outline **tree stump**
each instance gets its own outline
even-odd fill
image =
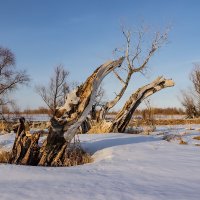
[[[78,142],[70,144],[63,139],[58,139],[58,137],[53,137],[56,135],[52,132],[52,137],[50,137],[50,143],[46,139],[40,147],[38,143],[40,137],[40,133],[35,133],[31,135],[31,137],[26,136],[25,131],[25,127],[24,125],[25,119],[20,117],[20,121],[16,135],[10,158],[9,163],[13,164],[38,166],[70,166],[79,165],[84,163],[91,162],[91,158],[90,155],[83,151],[81,147]]]
[[[40,135],[39,133],[34,134],[30,137],[27,137],[25,131],[25,127],[24,122],[25,124],[25,120],[24,118],[20,118],[19,122],[20,121],[16,135],[10,158],[9,163],[16,164],[37,165],[38,162],[39,148],[38,142]]]

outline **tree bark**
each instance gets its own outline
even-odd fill
[[[38,156],[39,154],[39,147],[38,142],[40,135],[39,133],[35,134],[30,137],[27,137],[25,133],[25,131],[24,118],[20,118],[20,123],[18,127],[18,132],[17,130],[16,136],[12,150],[11,156],[9,162],[9,163],[16,164],[33,165],[37,165],[39,160]]]
[[[174,86],[174,82],[170,79],[166,79],[162,77],[159,77],[151,83],[140,88],[135,92],[133,93],[125,104],[124,106],[112,122],[112,124],[110,127],[109,132],[125,132],[125,130],[131,119],[134,112],[140,104],[144,99],[161,90],[167,87],[171,87]]]

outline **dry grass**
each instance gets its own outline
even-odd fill
[[[76,137],[74,138],[74,142],[69,145],[67,143],[63,145],[61,151],[60,151],[56,154],[60,154],[62,156],[58,159],[55,158],[53,162],[52,161],[51,166],[58,167],[63,167],[63,166],[67,167],[81,165],[93,162],[93,160],[90,154],[84,151],[84,150],[81,146],[81,145],[78,135],[76,139]],[[62,149],[64,150],[62,154]]]
[[[71,147],[66,150],[65,155],[65,159],[63,165],[64,166],[69,166],[67,167],[72,166],[81,165],[93,162],[93,160],[90,154],[84,151],[80,145],[74,144],[76,145],[72,145]]]
[[[6,126],[4,122],[3,124],[1,121],[0,126],[0,131],[5,130]]]
[[[200,136],[197,136],[193,137],[193,139],[198,140],[200,140]]]
[[[90,130],[89,129],[88,133],[108,133],[109,131],[110,126],[110,122],[103,121],[103,122],[96,123],[96,124],[92,126]]]
[[[184,145],[186,145],[189,144],[185,141],[181,139],[179,143],[179,144]]]
[[[180,125],[195,124],[200,124],[200,118],[195,118],[197,119],[155,119],[154,121],[154,125]],[[133,120],[130,122],[130,126],[137,126],[137,122],[138,123],[136,119],[136,121],[134,120]],[[140,120],[140,125],[144,125],[146,124],[145,120]]]
[[[0,124],[0,130],[1,134],[3,134],[7,132],[8,128],[8,124],[4,122],[1,121]]]
[[[10,156],[10,152],[6,151],[0,150],[0,163],[8,163]]]
[[[10,133],[12,130],[12,126],[16,123],[12,122],[10,122],[2,121],[1,119],[0,124],[0,130],[1,134],[2,134]]]
[[[194,124],[200,124],[200,118],[196,118],[198,119],[163,119],[155,120],[155,124],[158,125],[179,125]]]
[[[83,148],[81,147],[81,143],[79,138],[77,134],[77,137],[74,138],[74,142],[70,145],[70,147],[66,149],[65,162],[64,161],[65,166],[72,166],[81,165],[93,162],[93,159],[89,153],[85,152]]]

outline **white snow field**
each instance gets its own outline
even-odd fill
[[[184,141],[188,141],[188,145],[181,145],[176,142],[168,142],[163,140],[159,132],[168,132],[161,127],[157,132],[150,136],[125,134],[86,134],[80,136],[83,147],[88,151],[93,154],[94,162],[89,164],[73,167],[59,167],[61,168],[47,167],[20,166],[5,164],[0,164],[0,200],[81,200],[187,200],[200,200],[200,146],[194,146],[200,141],[191,139],[195,136],[200,134],[199,130],[187,130],[183,127],[176,127],[176,129],[170,129],[170,133],[182,134]],[[11,148],[14,138],[14,134],[0,135],[0,148],[7,149]]]

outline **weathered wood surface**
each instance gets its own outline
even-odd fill
[[[163,77],[159,77],[156,79],[151,83],[140,88],[130,96],[130,97],[127,101],[124,106],[112,122],[112,124],[109,130],[109,132],[124,132],[127,126],[131,119],[134,112],[140,104],[144,99],[161,90],[165,88],[174,86],[174,82],[170,79],[166,79]]]
[[[39,154],[39,147],[38,142],[40,135],[41,134],[37,133],[29,137],[26,136],[25,131],[24,118],[20,118],[20,123],[17,131],[16,136],[12,150],[11,156],[9,162],[9,163],[16,164],[33,165],[37,165],[39,160],[38,156]]]

